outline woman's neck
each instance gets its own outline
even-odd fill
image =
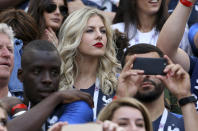
[[[148,32],[152,30],[155,25],[156,17],[156,15],[149,15],[142,12],[139,12],[138,14],[139,18],[138,29],[142,32]]]
[[[74,83],[74,86],[79,89],[88,89],[94,82],[95,84],[97,71],[98,63],[98,58],[92,57],[83,57],[81,56],[77,58],[78,70],[77,78],[76,79]]]

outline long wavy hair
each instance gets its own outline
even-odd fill
[[[101,87],[103,93],[108,95],[113,93],[114,90],[115,92],[117,82],[116,73],[116,71],[119,66],[119,65],[116,58],[115,45],[113,41],[112,32],[109,21],[108,22],[107,18],[96,9],[87,7],[76,11],[69,15],[67,19],[66,19],[61,27],[59,34],[59,44],[58,49],[62,59],[63,60],[61,68],[61,77],[60,88],[73,88],[74,82],[78,74],[78,67],[76,59],[78,48],[80,44],[82,37],[83,34],[86,28],[89,18],[95,15],[99,16],[102,20],[106,29],[107,43],[105,54],[99,58],[99,62],[97,70],[97,77],[99,78],[100,82],[100,89]]]
[[[137,5],[137,0],[120,0],[119,6],[117,10],[116,14],[113,21],[114,24],[122,22],[126,23],[125,24],[125,32],[126,32],[129,39],[133,38],[134,36],[134,34],[131,35],[133,36],[129,36],[130,28],[129,28],[131,24],[136,26],[137,27],[141,27],[139,20],[137,10],[138,12]],[[158,31],[162,30],[161,29],[168,17],[168,12],[166,4],[166,0],[162,0],[162,2],[159,10],[156,15],[157,15],[157,18],[155,22],[157,32]]]
[[[151,123],[151,119],[149,113],[147,109],[142,103],[137,100],[133,98],[126,97],[124,98],[118,99],[113,101],[101,110],[98,116],[98,120],[102,121],[109,120],[111,121],[113,118],[114,114],[116,110],[122,107],[126,107],[125,106],[134,108],[140,111],[143,117],[145,123],[145,127],[146,131],[153,131],[152,125]]]

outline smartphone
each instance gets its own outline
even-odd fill
[[[92,123],[89,123],[85,124],[75,124],[71,125],[73,124],[69,125],[63,126],[61,131],[103,131],[102,124]]]
[[[137,57],[134,61],[133,65],[133,69],[137,69],[144,70],[144,74],[149,75],[165,75],[165,73],[163,71],[164,69],[167,65],[167,60],[164,58],[149,58]]]

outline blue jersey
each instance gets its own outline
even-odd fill
[[[184,122],[183,117],[179,117],[174,114],[170,112],[168,112],[168,114],[166,122],[164,127],[164,131],[185,131],[184,124]],[[162,116],[160,116],[157,120],[153,121],[152,126],[153,124],[153,131],[158,131],[159,126]]]
[[[60,121],[64,122],[68,122],[70,124],[78,124],[90,122],[93,122],[93,111],[92,109],[86,102],[82,101],[78,101],[68,104],[61,105],[57,106],[54,112],[48,118],[45,124],[44,129],[45,130],[49,129],[52,125]]]
[[[191,56],[189,57],[190,61],[190,68],[189,73],[191,77],[191,90],[192,94],[196,97],[197,100],[198,96],[198,58],[193,56]],[[198,111],[198,101],[196,104],[196,108]]]
[[[98,114],[104,106],[105,106],[111,102],[112,102],[112,98],[114,97],[115,93],[115,91],[113,94],[109,95],[105,95],[102,91],[103,90],[99,89],[99,92],[97,106],[97,113],[95,114],[99,115]],[[94,83],[90,88],[86,89],[81,89],[81,91],[89,93],[92,97],[94,97],[95,85]]]

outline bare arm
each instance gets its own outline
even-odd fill
[[[15,7],[21,3],[25,1],[26,0],[0,0],[0,9],[4,9],[12,7]]]
[[[84,100],[88,102],[92,107],[93,105],[92,99],[88,93],[85,93],[80,91],[74,90],[70,90],[72,91],[62,91],[56,92],[51,95],[43,100],[35,106],[25,113],[13,119],[8,122],[8,130],[11,131],[27,131],[25,130],[31,131],[40,130],[43,124],[54,109],[58,104],[63,103],[70,103],[74,101],[80,100]]]
[[[171,60],[166,56],[169,62],[169,63],[168,67],[167,65],[164,71],[167,73],[166,77],[162,76],[156,76],[159,78],[164,82],[166,86],[172,94],[176,96],[178,100],[182,99],[183,98],[188,97],[192,95],[191,92],[190,88],[191,88],[190,82],[190,78],[188,73],[178,64],[173,64]],[[184,126],[186,131],[196,131],[198,128],[198,115],[196,111],[194,103],[188,103],[188,104],[181,106],[182,113],[184,117]]]
[[[173,12],[164,25],[161,31],[158,39],[157,46],[166,54],[176,63],[181,64],[183,68],[187,71],[189,71],[190,65],[190,61],[188,55],[182,50],[178,48],[179,44],[181,40],[185,29],[186,23],[188,19],[192,8],[184,6],[179,1],[178,4],[174,11]],[[195,0],[188,0],[190,1],[195,2]]]

